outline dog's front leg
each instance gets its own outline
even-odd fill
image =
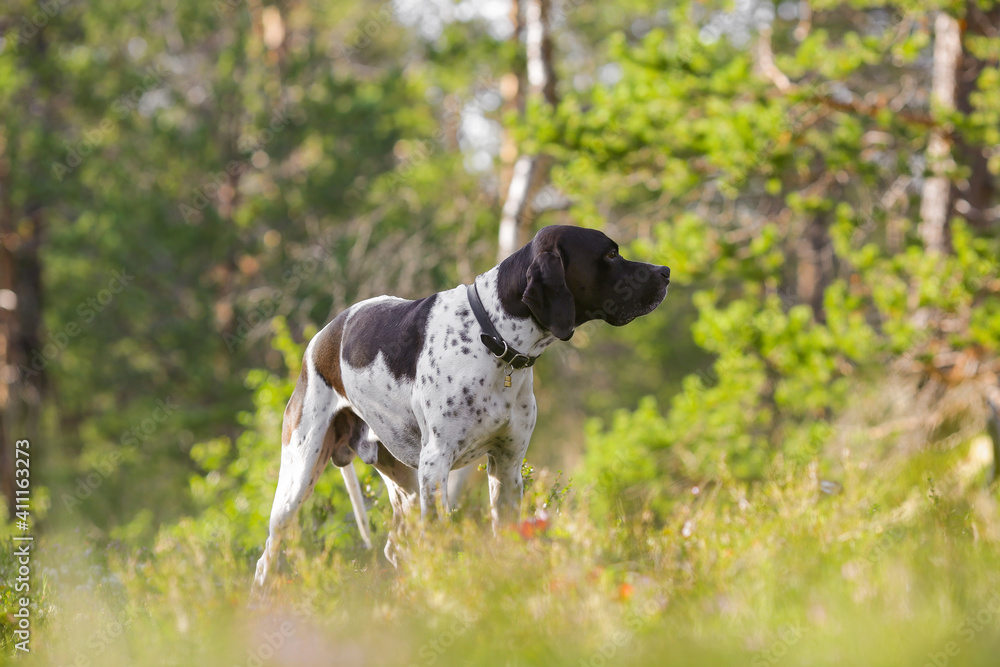
[[[447,487],[448,477],[455,459],[437,439],[431,439],[421,450],[419,461],[418,475],[421,515],[424,520],[436,517],[440,514],[447,514],[449,510],[448,491]]]

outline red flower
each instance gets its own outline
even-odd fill
[[[518,531],[521,537],[526,540],[532,539],[544,534],[547,530],[548,526],[548,514],[544,510],[536,516],[531,517],[522,521],[519,526]]]

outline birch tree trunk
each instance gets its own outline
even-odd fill
[[[544,155],[521,155],[515,162],[501,216],[498,240],[498,261],[502,261],[524,243],[523,234],[526,223],[533,215],[533,199],[546,182],[550,163]],[[555,91],[556,82],[552,60],[552,45],[549,22],[550,0],[525,0],[524,5],[524,28],[526,45],[528,96],[540,96],[553,109],[558,102]]]
[[[499,89],[502,101],[502,116],[506,117],[515,114],[524,113],[524,91],[526,87],[526,73],[521,71],[510,71],[501,76]],[[500,190],[506,192],[509,188],[518,154],[515,134],[511,128],[504,128],[502,136],[502,141],[500,153]],[[512,0],[509,16],[513,29],[510,40],[515,46],[519,46],[521,38],[524,32],[523,19],[523,13],[521,9],[521,0]]]
[[[547,155],[522,155],[513,160],[516,150],[508,135],[501,152],[501,160],[505,163],[514,162],[502,211],[498,237],[498,263],[520,248],[524,241],[524,231],[536,211],[534,204],[535,197],[546,183],[551,161]],[[552,46],[549,23],[550,0],[514,0],[511,14],[515,27],[515,40],[522,29],[519,7],[524,5],[524,20],[523,27],[526,43],[528,96],[541,96],[551,108],[557,105],[555,73],[552,63]],[[448,492],[450,501],[457,503],[472,472],[478,465],[474,463],[451,472]],[[519,104],[522,100],[520,86],[521,76],[511,72],[501,84],[501,93],[506,105]]]
[[[951,202],[951,180],[948,175],[951,164],[951,143],[947,131],[939,126],[931,129],[926,154],[928,169],[931,175],[924,182],[920,211],[921,221],[917,230],[928,252],[944,252],[947,248],[947,232],[946,228]],[[956,76],[962,54],[961,29],[956,19],[942,11],[936,16],[932,79],[932,102],[940,110],[954,110],[956,106]]]

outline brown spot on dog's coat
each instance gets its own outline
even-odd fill
[[[423,350],[428,319],[439,296],[435,294],[415,301],[397,300],[379,302],[359,308],[351,320],[347,338],[344,342],[343,358],[354,368],[363,368],[373,363],[380,354],[389,370],[397,380],[407,379],[411,381],[415,380],[417,360]],[[435,362],[431,357],[430,366],[435,368]]]
[[[288,445],[292,434],[301,421],[302,411],[308,383],[306,367],[304,363],[292,395],[285,409],[282,426],[282,445]]]
[[[342,397],[346,396],[341,375],[340,360],[340,355],[343,333],[348,311],[345,311],[337,316],[317,337],[312,354],[316,370],[325,383],[332,388]]]

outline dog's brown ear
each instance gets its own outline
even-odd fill
[[[576,316],[573,296],[566,283],[565,270],[561,257],[556,252],[546,251],[538,254],[533,260],[527,271],[527,286],[521,300],[526,304],[540,324],[562,340],[568,340],[573,336]]]

